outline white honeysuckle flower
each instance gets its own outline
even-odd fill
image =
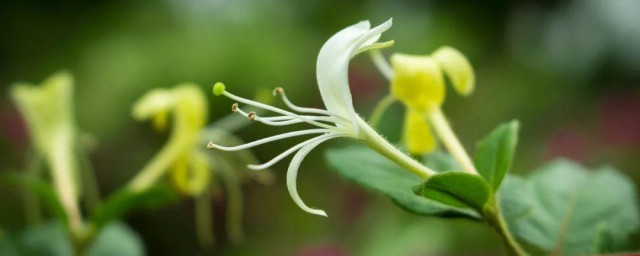
[[[269,167],[297,151],[290,164],[287,173],[287,186],[290,194],[296,204],[305,211],[316,215],[327,216],[324,211],[308,207],[302,200],[297,192],[296,181],[298,170],[302,161],[311,150],[327,140],[340,137],[348,137],[364,142],[375,150],[420,176],[426,177],[434,172],[399,151],[385,140],[362,119],[354,110],[348,79],[348,72],[349,62],[355,55],[370,50],[384,48],[392,45],[394,41],[376,43],[382,33],[390,28],[393,20],[389,20],[378,26],[371,29],[368,21],[363,21],[339,31],[326,42],[321,49],[317,60],[316,75],[322,99],[327,109],[308,108],[295,105],[288,99],[282,88],[276,88],[273,92],[274,96],[279,94],[286,105],[291,111],[282,109],[240,97],[226,91],[224,84],[216,83],[213,89],[214,95],[223,95],[240,103],[256,107],[279,114],[279,116],[262,117],[253,112],[244,112],[237,103],[233,104],[232,111],[241,114],[251,120],[274,126],[281,126],[307,122],[317,128],[289,132],[269,137],[238,146],[226,147],[209,142],[208,148],[232,151],[245,149],[288,138],[313,134],[315,137],[300,143],[283,152],[266,163],[259,165],[248,165],[252,170],[261,170]]]

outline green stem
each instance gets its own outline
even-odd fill
[[[463,170],[473,174],[478,174],[478,173],[471,159],[458,139],[440,108],[435,109],[427,114],[438,136],[444,144],[448,151],[460,165],[463,169]]]
[[[83,187],[84,194],[84,198],[86,203],[85,207],[89,209],[95,209],[99,205],[101,201],[100,192],[94,169],[90,161],[88,151],[85,146],[78,142],[78,148],[77,148],[79,164],[80,164],[80,174]]]
[[[389,159],[420,177],[422,178],[426,178],[436,173],[436,172],[420,163],[401,151],[391,144],[366,123],[365,121],[358,117],[358,122],[361,134],[360,137],[368,146]]]
[[[38,199],[32,191],[25,189],[24,192],[24,202],[26,218],[28,225],[34,225],[38,224],[42,222],[42,214]],[[34,151],[30,151],[27,155],[27,166],[25,169],[26,175],[32,177],[33,179],[40,180],[41,178],[42,162],[42,158]]]
[[[528,255],[512,235],[505,220],[501,212],[498,201],[494,199],[493,209],[488,210],[485,214],[484,218],[497,232],[501,237],[512,255],[522,256],[526,256]]]
[[[201,194],[195,197],[195,213],[196,233],[198,241],[201,247],[206,249],[210,249],[215,242],[215,236],[212,229],[212,223],[213,216],[211,203],[212,193],[210,189],[208,189]]]
[[[226,222],[227,226],[227,231],[229,239],[232,243],[238,243],[243,240],[244,235],[242,221],[243,201],[241,185],[240,179],[234,169],[225,161],[223,159],[216,161],[219,165],[218,171],[217,173],[226,194],[227,207],[226,205],[227,213],[227,218]]]
[[[383,115],[386,111],[396,100],[391,94],[388,94],[378,102],[373,111],[370,117],[369,122],[372,127],[377,127],[377,126],[381,120]]]

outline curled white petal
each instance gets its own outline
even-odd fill
[[[339,31],[326,42],[321,49],[318,57],[316,69],[318,83],[322,98],[328,111],[336,114],[344,118],[351,119],[353,134],[358,135],[358,129],[355,110],[353,106],[351,94],[348,81],[348,73],[349,61],[358,51],[361,47],[365,47],[376,42],[382,33],[391,27],[392,21],[391,19],[371,30],[369,21],[363,21]]]
[[[302,161],[310,151],[320,144],[334,137],[327,137],[320,140],[315,141],[306,145],[296,153],[291,162],[288,168],[286,181],[288,190],[292,198],[297,205],[303,210],[309,213],[313,214],[327,217],[327,213],[322,210],[316,209],[311,208],[304,203],[300,197],[297,191],[297,187],[296,183],[297,175],[300,165]]]

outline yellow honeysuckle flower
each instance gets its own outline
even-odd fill
[[[172,182],[177,189],[183,193],[190,195],[200,195],[207,187],[210,184],[212,175],[211,174],[212,168],[207,155],[200,150],[194,150],[188,155],[184,155],[178,159],[171,170],[170,175]]]
[[[140,120],[151,119],[155,129],[161,131],[166,129],[169,114],[173,119],[172,133],[166,145],[129,184],[132,190],[137,191],[146,189],[171,168],[171,176],[177,189],[186,194],[195,195],[203,191],[210,179],[208,162],[202,160],[201,154],[193,154],[199,143],[199,136],[206,123],[207,117],[207,106],[205,98],[202,92],[195,84],[180,84],[173,89],[156,89],[152,90],[142,97],[134,106],[132,112],[135,119]]]
[[[73,110],[73,78],[69,73],[59,72],[49,77],[39,86],[27,84],[15,84],[11,91],[11,96],[28,125],[35,149],[45,158],[49,167],[58,198],[65,208],[69,216],[72,227],[76,232],[82,227],[82,220],[77,203],[77,198],[79,193],[78,174],[78,162],[75,150],[77,135]]]
[[[475,90],[475,73],[469,61],[461,52],[454,48],[448,46],[444,46],[433,52],[431,56],[441,67],[451,81],[454,88],[458,93],[464,96],[470,95]]]
[[[429,152],[434,150],[437,146],[437,144],[424,114],[420,112],[409,109],[406,111],[403,135],[403,141],[410,153],[423,152]]]
[[[391,93],[410,108],[423,112],[427,112],[439,107],[443,104],[446,93],[443,73],[447,75],[455,90],[460,94],[464,96],[468,96],[473,92],[475,83],[475,74],[469,62],[464,55],[457,50],[447,46],[440,48],[430,55],[423,56],[400,54],[395,54],[391,56],[391,65],[393,76],[391,79]]]
[[[464,55],[452,47],[444,46],[435,51],[430,55],[417,55],[395,54],[391,56],[391,66],[387,72],[391,76],[390,83],[391,94],[407,106],[408,110],[405,118],[404,141],[409,151],[414,154],[422,154],[432,151],[436,148],[435,140],[431,134],[426,118],[417,118],[420,113],[424,116],[439,110],[445,99],[446,93],[444,74],[448,77],[456,91],[460,94],[466,96],[472,93],[474,89],[475,77],[472,67]]]
[[[270,183],[273,178],[270,172],[253,173],[243,172],[237,167],[249,163],[253,163],[257,161],[251,152],[243,151],[238,156],[230,157],[220,154],[210,155],[205,146],[209,138],[215,138],[223,142],[242,143],[242,141],[229,132],[245,127],[245,123],[234,122],[228,117],[221,118],[216,122],[205,127],[207,116],[207,107],[204,95],[197,85],[187,83],[168,89],[153,89],[136,102],[132,110],[133,117],[138,120],[151,120],[154,129],[161,132],[166,130],[170,121],[172,125],[170,139],[160,151],[129,184],[128,189],[135,191],[141,191],[150,187],[166,174],[174,188],[179,192],[195,198],[197,236],[203,246],[211,245],[214,238],[213,233],[209,228],[211,219],[211,197],[220,192],[219,185],[223,185],[228,203],[226,208],[227,215],[229,239],[236,242],[242,239],[242,194],[241,183],[248,178],[253,178],[264,183]]]
[[[436,148],[436,142],[431,132],[430,126],[432,126],[449,151],[460,163],[465,170],[471,173],[477,173],[473,164],[451,129],[441,109],[446,93],[444,75],[446,75],[457,93],[464,96],[468,96],[473,92],[475,85],[475,76],[472,66],[464,55],[454,48],[447,46],[443,46],[435,51],[430,55],[417,55],[395,54],[391,55],[391,66],[387,62],[379,51],[372,52],[372,58],[375,65],[390,82],[391,97],[397,99],[407,106],[408,110],[405,118],[404,137],[404,143],[412,154],[423,154],[432,151]],[[386,102],[383,106],[389,106]]]

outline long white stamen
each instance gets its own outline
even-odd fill
[[[284,110],[265,104],[258,102],[239,97],[230,93],[224,90],[223,95],[224,95],[232,99],[245,104],[250,105],[274,112],[279,113],[283,115],[289,116],[302,120],[307,123],[322,127],[328,126],[325,124],[323,124],[316,121],[310,120],[307,119],[297,114]]]
[[[304,115],[300,115],[300,116],[310,120],[318,121],[323,122],[328,122],[334,124],[340,123],[341,124],[348,124],[347,122],[342,120],[343,119],[337,119],[332,116],[320,116]],[[292,121],[288,124],[300,123],[305,121],[302,120],[287,116],[273,116],[271,117],[259,117],[260,120],[268,121],[272,122],[285,121]]]
[[[266,117],[260,116],[260,119],[268,121],[281,121],[298,120],[300,120],[289,116],[272,116]],[[335,122],[336,120],[329,116],[318,116],[304,115],[300,115],[303,117],[311,120],[320,121]]]
[[[299,119],[279,120],[275,120],[275,121],[269,117],[266,118],[257,116],[254,119],[260,122],[264,123],[268,125],[278,126],[294,124],[301,123],[305,121]],[[338,121],[330,117],[306,117],[307,119],[322,122],[328,122],[332,124],[334,124]],[[325,125],[327,126],[322,126],[322,127],[330,129],[334,129],[336,127],[328,124]]]
[[[232,147],[228,147],[217,145],[211,142],[206,146],[210,149],[217,149],[227,151],[234,151],[241,150],[245,149],[264,144],[270,142],[278,140],[292,137],[305,135],[312,134],[324,133],[328,133],[332,130],[326,129],[309,129],[305,130],[290,132],[286,133],[272,136],[255,141],[248,143]]]
[[[233,108],[232,108],[234,112],[238,113],[243,116],[252,120],[261,121],[273,122],[284,121],[289,121],[294,120],[302,122],[305,122],[295,117],[289,116],[279,116],[263,117],[257,116],[257,114],[251,112],[247,113],[240,108],[235,103]],[[314,116],[300,116],[311,120],[319,120]]]
[[[268,117],[266,118],[260,117],[254,112],[248,112],[250,113],[245,112],[234,104],[233,111],[238,113],[243,116],[253,121],[257,121],[268,125],[275,126],[281,126],[294,124],[299,123],[306,122],[306,121],[295,117],[287,116]],[[307,120],[320,121],[335,123],[336,120],[332,119],[329,117],[305,116],[300,116]],[[336,127],[330,124],[318,123],[322,125],[316,125],[324,128],[331,129]],[[267,118],[284,119],[280,121],[273,121]]]
[[[302,161],[310,151],[323,142],[332,138],[328,137],[320,140],[315,141],[306,145],[296,153],[291,162],[288,168],[286,180],[288,190],[292,198],[297,205],[303,210],[312,214],[314,214],[327,217],[327,214],[323,210],[315,209],[309,207],[303,202],[298,193],[296,181],[299,168]]]
[[[289,120],[283,121],[268,121],[261,118],[257,118],[256,120],[265,124],[273,126],[282,126],[294,124],[303,123],[304,121],[296,119]],[[326,127],[322,126],[325,128],[329,128],[330,127]]]
[[[277,163],[294,152],[307,145],[316,141],[327,139],[335,138],[343,136],[346,136],[346,134],[340,133],[335,133],[331,134],[326,134],[307,140],[296,145],[292,147],[275,157],[269,161],[263,164],[257,165],[247,165],[248,168],[254,170],[261,170],[266,169]]]
[[[313,113],[327,115],[335,117],[347,122],[350,121],[345,118],[341,116],[335,114],[323,109],[314,108],[302,107],[296,105],[291,102],[286,95],[283,88],[279,87],[278,87],[273,90],[273,95],[280,94],[282,99],[285,104],[286,105],[293,110],[296,111],[304,113]]]

